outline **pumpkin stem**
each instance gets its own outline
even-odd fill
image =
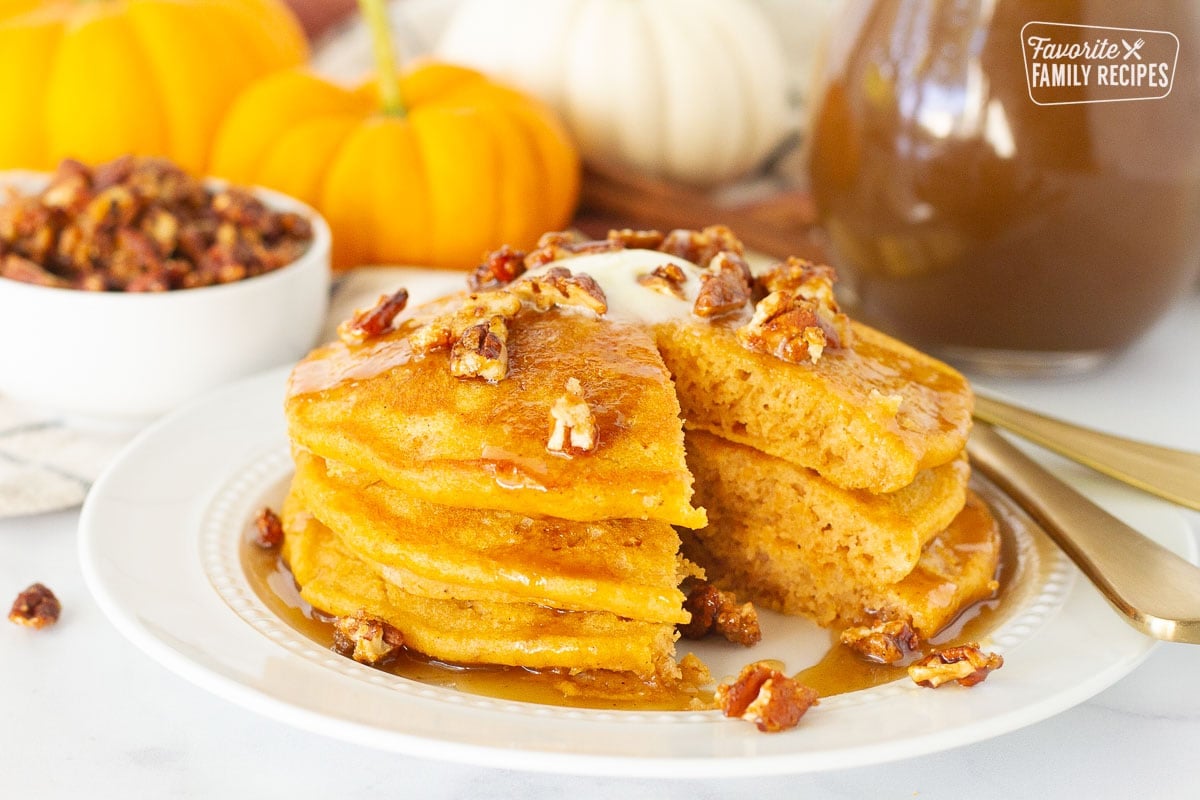
[[[395,52],[389,28],[384,0],[358,0],[358,5],[371,33],[376,66],[379,92],[384,114],[404,116],[406,112],[406,107],[401,94],[397,76]]]

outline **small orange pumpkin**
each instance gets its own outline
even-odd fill
[[[0,0],[0,108],[4,108],[5,122],[0,128],[0,168],[50,169],[65,156],[96,163],[127,153],[169,156],[191,172],[200,173],[205,167],[217,126],[236,94],[254,78],[307,60],[307,43],[295,18],[279,0],[94,0],[85,3],[62,0]]]
[[[403,108],[374,82],[353,90],[337,86],[301,70],[286,70],[255,83],[238,98],[218,133],[211,164],[213,174],[238,182],[268,186],[306,201],[323,212],[334,232],[334,266],[343,268],[360,264],[396,263],[465,268],[475,265],[484,252],[502,243],[530,247],[542,231],[561,228],[569,221],[579,195],[579,157],[563,128],[545,107],[516,91],[494,84],[470,69],[428,62],[400,77],[397,89]]]

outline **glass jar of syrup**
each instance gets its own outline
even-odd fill
[[[1028,0],[884,0],[849,4],[831,31],[813,111],[807,161],[813,194],[852,307],[862,319],[971,369],[1010,373],[1053,373],[1090,368],[1137,338],[1185,292],[1194,289],[1200,268],[1200,4],[1161,0],[1129,4],[1067,0],[1053,3]]]

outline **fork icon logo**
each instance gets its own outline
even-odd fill
[[[1123,60],[1128,61],[1131,56],[1136,58],[1138,61],[1142,61],[1142,56],[1139,52],[1145,44],[1145,40],[1141,38],[1137,39],[1132,45],[1122,37],[1121,42],[1125,49]]]
[[[1021,44],[1030,99],[1036,105],[1055,105],[1164,99],[1170,94],[1180,51],[1180,39],[1170,31],[1050,22],[1033,20],[1021,27]]]

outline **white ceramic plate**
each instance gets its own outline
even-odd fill
[[[271,717],[320,734],[406,754],[509,768],[587,774],[701,777],[814,771],[874,763],[943,750],[994,736],[1044,719],[1091,697],[1135,668],[1154,644],[1125,624],[1063,558],[1053,562],[1036,589],[991,637],[991,647],[1005,655],[1006,666],[978,688],[920,689],[905,679],[885,686],[825,699],[793,731],[770,736],[713,712],[633,712],[578,710],[493,699],[425,685],[361,666],[313,644],[276,617],[253,593],[238,562],[238,542],[257,508],[276,501],[290,470],[281,410],[286,372],[277,370],[218,391],[165,419],[137,438],[95,485],[82,511],[80,547],[84,575],[100,606],[125,636],[169,669],[224,698]],[[711,644],[700,653],[717,675],[730,674],[749,659],[781,658],[792,672],[820,657],[829,637],[803,621],[771,616],[765,624],[764,642],[751,651]],[[1093,481],[1083,487],[1121,518],[1194,561],[1196,553],[1183,518],[1170,506]]]

